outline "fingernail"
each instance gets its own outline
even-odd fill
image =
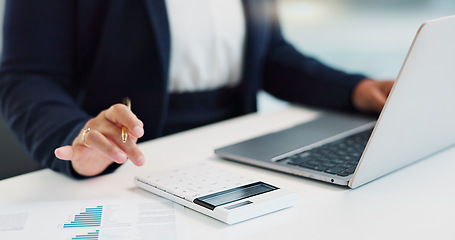
[[[114,161],[118,163],[123,163],[125,162],[127,158],[126,154],[125,154],[121,152],[120,152],[116,154]]]
[[[140,137],[138,136],[142,136],[144,133],[144,131],[142,127],[136,126],[135,128],[134,126],[133,133],[134,135]]]
[[[145,157],[143,156],[141,156],[136,160],[137,166],[141,166],[144,165],[145,161]]]

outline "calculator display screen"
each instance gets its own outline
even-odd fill
[[[195,203],[210,209],[213,210],[215,207],[233,202],[250,197],[272,191],[278,189],[278,188],[262,182],[254,183],[230,189],[212,194],[201,197],[194,200],[194,204]]]

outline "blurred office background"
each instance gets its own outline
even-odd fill
[[[415,34],[421,23],[426,20],[455,14],[455,0],[278,0],[280,4],[280,13],[284,33],[288,40],[305,53],[313,56],[334,67],[351,72],[360,72],[377,79],[395,79]],[[0,120],[0,179],[3,179],[38,169],[38,165],[27,156],[4,124],[3,120]],[[262,92],[259,96],[259,111],[264,113],[276,111],[288,105]],[[4,0],[0,0],[0,18],[3,19],[3,10]]]

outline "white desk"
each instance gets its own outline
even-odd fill
[[[270,183],[297,192],[301,198],[295,207],[235,225],[230,226],[189,209],[185,209],[184,213],[180,213],[187,223],[188,239],[281,239],[450,239],[455,239],[455,187],[452,179],[455,174],[455,149],[450,149],[354,190],[262,169],[219,159],[213,153],[214,148],[292,125],[313,118],[317,114],[308,110],[291,107],[286,110],[270,114],[254,114],[155,140],[144,143],[140,145],[147,159],[146,166],[136,167],[129,162],[113,174],[83,181],[77,181],[49,170],[43,170],[0,181],[0,204],[10,203],[52,201],[81,199],[85,200],[115,198],[146,198],[149,194],[135,187],[132,180],[134,176],[152,169],[169,167],[180,163],[196,161],[205,161]],[[423,172],[426,177],[420,177]]]

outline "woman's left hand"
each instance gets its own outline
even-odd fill
[[[378,81],[370,79],[364,79],[354,88],[352,97],[353,105],[359,110],[365,112],[381,112],[384,106],[388,96],[393,86],[394,81]]]

